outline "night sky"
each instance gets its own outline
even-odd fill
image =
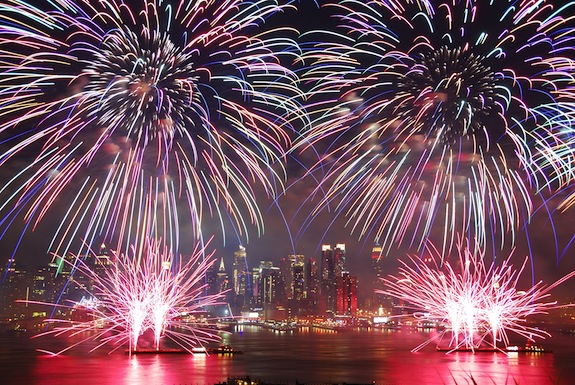
[[[317,199],[307,200],[317,187],[317,182],[311,176],[304,177],[307,168],[316,162],[316,154],[308,151],[303,153],[296,152],[289,157],[287,167],[289,177],[285,184],[286,190],[275,201],[262,197],[258,201],[264,217],[265,232],[259,235],[254,228],[249,235],[249,240],[236,236],[232,229],[227,232],[224,246],[219,222],[202,224],[205,239],[215,236],[209,249],[215,249],[215,257],[224,257],[230,270],[233,254],[241,243],[246,247],[249,262],[253,267],[259,260],[271,260],[275,262],[293,252],[302,253],[308,257],[319,257],[322,244],[346,243],[347,269],[360,277],[360,288],[362,278],[368,279],[370,274],[371,252],[374,242],[374,234],[361,237],[357,233],[352,233],[343,216],[325,209],[310,223],[307,219],[317,203]],[[550,216],[544,206],[538,206],[539,200],[534,198],[535,207],[539,207],[530,224],[518,230],[514,255],[520,261],[528,254],[532,259],[525,272],[528,280],[543,280],[550,283],[567,273],[575,269],[575,245],[569,245],[575,234],[575,220],[572,214],[573,209],[563,212],[555,212]],[[42,265],[50,259],[47,250],[50,231],[60,223],[59,219],[66,208],[67,199],[63,197],[36,229],[28,228],[20,239],[24,228],[20,215],[10,224],[5,221],[0,229],[4,232],[0,241],[1,258],[5,261],[11,256],[17,246],[16,259],[29,266]],[[277,16],[268,23],[280,24],[286,20],[301,30],[320,28],[335,28],[336,24],[328,15],[326,10],[319,11],[312,1],[302,0],[301,13]],[[394,269],[396,259],[411,255],[422,255],[420,251],[401,245],[390,251],[389,255],[383,256],[390,271]],[[0,169],[0,180],[7,180],[20,168],[32,160],[22,156]],[[507,241],[501,251],[499,245],[490,245],[488,255],[496,251],[497,258],[506,258],[513,248]],[[571,280],[561,287],[561,296],[575,297],[575,281]],[[568,190],[561,195],[549,200],[547,206],[551,212],[561,198],[567,195]],[[189,239],[182,239],[181,244],[182,253],[186,254]],[[0,152],[6,151],[10,144],[1,142]],[[186,236],[186,228],[181,228],[182,238]]]

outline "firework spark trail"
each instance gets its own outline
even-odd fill
[[[214,262],[211,256],[205,257],[205,248],[196,247],[192,255],[186,262],[182,261],[183,257],[176,258],[163,243],[157,240],[146,239],[142,247],[133,247],[130,254],[115,253],[110,264],[97,267],[104,271],[100,272],[80,259],[76,260],[76,274],[80,273],[94,282],[93,288],[88,294],[93,297],[89,307],[82,301],[74,302],[68,307],[78,309],[87,309],[94,319],[79,322],[54,319],[46,320],[59,326],[38,335],[62,335],[79,336],[86,332],[90,332],[88,337],[83,337],[56,354],[60,354],[82,343],[89,341],[96,341],[97,345],[93,350],[111,344],[113,351],[128,344],[131,350],[137,350],[139,338],[149,329],[153,332],[156,351],[160,348],[160,342],[163,337],[167,337],[183,348],[191,352],[191,348],[219,340],[219,335],[207,329],[185,321],[184,315],[196,313],[203,310],[208,306],[221,303],[225,294],[205,295],[205,285],[203,281],[206,271]],[[146,255],[136,255],[141,252]]]
[[[519,269],[515,268],[511,262],[511,255],[500,264],[492,263],[487,267],[485,253],[471,250],[460,243],[458,247],[458,259],[452,263],[435,249],[428,248],[434,263],[426,263],[422,258],[410,257],[410,264],[403,261],[398,274],[382,280],[388,288],[378,292],[406,302],[406,306],[416,311],[425,313],[432,319],[446,323],[452,334],[449,349],[479,349],[484,342],[496,348],[499,342],[504,348],[509,345],[508,333],[512,332],[531,340],[535,338],[544,338],[550,334],[540,329],[526,324],[526,317],[537,314],[546,314],[549,310],[559,307],[556,302],[549,299],[549,291],[575,275],[574,271],[547,287],[540,281],[526,290],[518,290],[518,281],[526,265],[527,257]]]
[[[323,173],[323,181],[316,193],[326,190],[310,220],[324,208],[333,206],[348,219],[348,224],[360,237],[372,232],[385,249],[400,244],[422,248],[434,229],[442,228],[443,250],[447,254],[454,245],[453,232],[471,233],[484,244],[497,233],[502,243],[508,238],[513,243],[518,229],[525,224],[533,210],[530,194],[566,187],[573,181],[573,141],[575,53],[572,43],[575,29],[575,2],[567,2],[562,8],[547,2],[483,1],[479,0],[436,3],[420,0],[405,1],[377,0],[367,2],[344,0],[326,3],[323,9],[337,17],[341,33],[320,30],[311,32],[303,57],[309,69],[302,76],[303,83],[310,85],[310,94],[323,96],[310,104],[315,108],[312,129],[302,147],[328,142],[324,159],[311,169]]]
[[[303,96],[297,87],[297,76],[282,63],[298,56],[297,43],[290,38],[298,33],[291,28],[260,28],[265,20],[294,6],[269,0],[251,2],[206,0],[193,2],[179,1],[173,3],[151,0],[97,2],[85,1],[72,2],[56,0],[35,2],[6,1],[0,7],[0,165],[3,171],[14,167],[19,170],[6,178],[10,182],[1,189],[7,198],[2,207],[3,216],[13,218],[25,207],[25,220],[37,226],[59,199],[73,202],[65,220],[76,222],[53,239],[89,239],[119,223],[136,221],[139,211],[132,202],[147,199],[146,194],[163,197],[172,206],[167,215],[174,225],[186,217],[175,212],[175,202],[186,202],[189,219],[196,233],[200,233],[200,222],[207,217],[229,218],[239,234],[246,237],[251,224],[263,232],[263,219],[254,198],[254,185],[262,186],[265,195],[272,197],[283,188],[285,155],[290,146],[295,125],[305,124],[299,101]],[[25,168],[18,163],[26,158]],[[66,255],[66,249],[55,251]],[[81,220],[90,225],[79,226]]]

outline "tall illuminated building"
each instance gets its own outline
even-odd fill
[[[218,292],[223,292],[230,289],[230,285],[229,278],[227,271],[226,272],[223,256],[220,260],[220,261],[217,273],[217,278]]]
[[[105,273],[103,272],[110,267],[114,261],[110,252],[106,245],[102,244],[97,254],[94,259],[94,270],[97,275],[101,275]]]
[[[384,288],[382,278],[386,278],[385,263],[385,259],[382,251],[382,247],[376,244],[372,249],[371,258],[372,286],[371,294],[368,298],[367,308],[377,312],[378,315],[390,315],[394,305],[393,298],[380,293]]]
[[[26,304],[17,302],[17,300],[26,299],[29,294],[30,286],[30,280],[27,271],[22,267],[13,259],[9,259],[0,276],[0,316],[7,318],[18,319],[24,316]]]
[[[264,301],[264,279],[269,273],[268,271],[272,269],[274,263],[270,261],[260,261],[259,265],[253,268],[252,275],[253,280],[252,283],[252,291],[253,303],[254,307],[259,308],[263,307]]]
[[[285,291],[283,278],[278,267],[270,267],[272,268],[263,270],[261,278],[262,282],[261,287],[261,294],[262,302],[264,306],[269,305],[279,305],[285,303]]]
[[[357,305],[358,301],[357,296],[357,277],[349,275],[349,272],[344,271],[337,279],[336,313],[339,315],[345,315],[354,316],[357,312]]]
[[[305,276],[306,278],[305,267],[305,256],[302,254],[293,255],[292,271],[293,273],[291,289],[292,298],[297,301],[302,300],[306,295],[306,283]]]
[[[383,288],[382,278],[384,278],[384,272],[383,265],[384,259],[382,247],[377,244],[372,248],[371,257],[371,270],[370,268],[372,285],[371,295],[367,297],[368,302],[366,305],[368,309],[377,310],[382,306],[383,301],[382,294],[378,294]]]
[[[335,312],[336,281],[335,280],[335,263],[333,251],[330,245],[322,245],[321,264],[320,293],[321,296],[318,310],[322,313],[327,312]]]
[[[320,282],[322,301],[326,302],[324,307],[322,302],[320,305],[320,310],[321,312],[325,306],[325,312],[334,314],[337,310],[336,302],[337,292],[337,277],[341,276],[345,270],[345,263],[346,259],[345,254],[345,244],[336,244],[336,248],[332,249],[331,245],[322,245],[321,281]]]
[[[335,276],[338,277],[342,275],[346,270],[346,249],[345,244],[340,243],[336,245],[333,251],[334,256]]]
[[[249,304],[249,300],[250,286],[248,270],[246,247],[240,245],[238,251],[234,252],[233,273],[233,289],[235,296],[234,305],[241,308]]]
[[[282,258],[280,261],[280,269],[285,285],[285,291],[288,300],[300,300],[305,297],[305,256],[302,254],[291,254],[286,258]]]
[[[208,295],[214,295],[229,289],[229,280],[228,275],[225,269],[224,261],[223,257],[221,257],[218,264],[214,264],[207,270],[205,275]]]
[[[320,271],[319,267],[315,258],[310,257],[307,263],[306,276],[306,281],[307,291],[306,289],[307,298],[314,300],[318,299],[320,295]]]
[[[228,311],[229,309],[228,305],[234,301],[234,293],[230,290],[230,282],[228,274],[225,269],[224,258],[220,257],[218,263],[214,263],[206,272],[205,279],[207,295],[215,295],[221,293],[225,293],[225,305],[220,304],[212,306],[208,306],[206,309],[213,315],[217,317],[226,317],[230,315]]]

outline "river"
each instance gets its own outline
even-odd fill
[[[253,379],[280,384],[304,383],[309,384],[359,383],[364,384],[475,384],[554,385],[575,383],[575,336],[568,334],[556,334],[540,343],[553,353],[475,353],[459,352],[447,354],[435,351],[435,345],[431,344],[414,353],[411,349],[428,340],[436,331],[400,330],[395,331],[375,330],[326,331],[306,328],[293,332],[281,332],[250,326],[237,326],[233,332],[223,336],[223,342],[244,353],[233,355],[191,355],[187,354],[127,355],[122,349],[112,353],[105,347],[89,353],[89,346],[77,347],[57,357],[40,353],[35,349],[48,346],[58,350],[68,342],[47,337],[32,339],[25,335],[12,335],[4,334],[0,336],[0,383],[4,385],[112,385],[123,384],[130,385],[213,384],[225,381],[229,377],[249,376]]]

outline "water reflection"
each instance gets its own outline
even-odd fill
[[[538,354],[512,353],[506,354],[502,353],[484,352],[474,354],[466,352],[459,352],[454,354],[454,360],[445,365],[442,377],[446,379],[450,379],[458,384],[469,383],[471,380],[478,384],[549,384],[556,383],[553,379],[554,370],[553,366],[552,355],[548,354],[544,355]]]
[[[129,384],[133,385],[212,384],[225,381],[229,376],[248,376],[271,382],[321,384],[331,383],[422,384],[518,384],[522,385],[571,384],[575,375],[572,363],[575,358],[575,336],[560,335],[553,346],[553,339],[546,342],[546,346],[555,351],[551,354],[513,353],[508,354],[487,352],[474,353],[458,352],[447,354],[435,351],[435,347],[430,345],[415,353],[410,350],[431,337],[429,333],[406,331],[365,331],[325,332],[310,330],[299,332],[279,333],[245,325],[235,333],[224,336],[226,342],[245,353],[234,355],[128,355],[120,351],[110,354],[106,351],[89,352],[76,349],[58,357],[39,355],[35,350],[35,340],[15,341],[0,340],[0,346],[6,343],[16,347],[0,349],[0,379],[1,384],[84,385]]]

